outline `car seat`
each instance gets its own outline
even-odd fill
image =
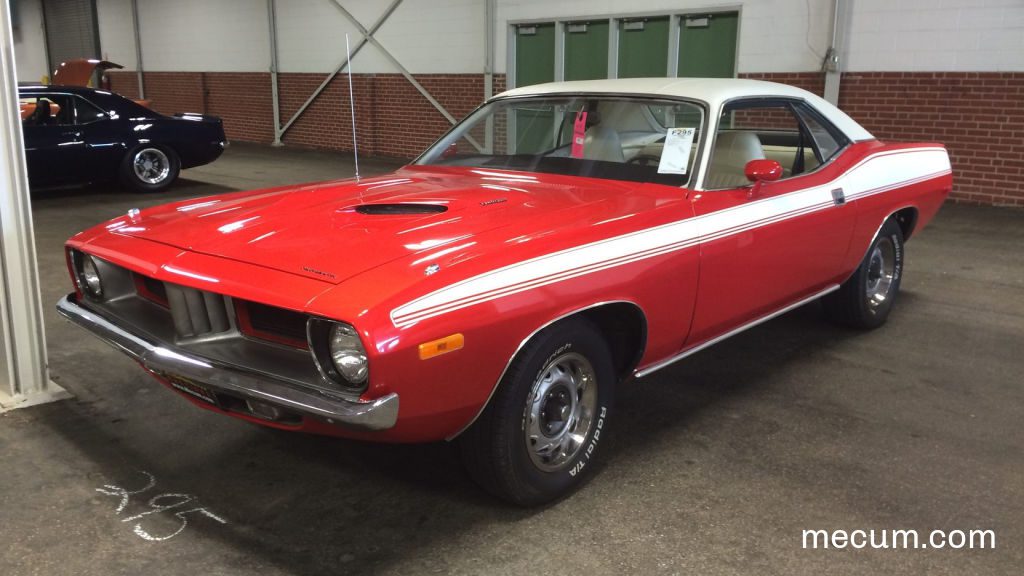
[[[34,111],[25,119],[25,124],[30,125],[48,125],[51,120],[51,110],[50,101],[41,99],[36,102]]]
[[[716,139],[704,188],[713,189],[735,188],[745,186],[750,183],[745,174],[746,164],[752,160],[765,159],[765,155],[760,141],[756,133],[747,131],[729,131],[717,133]]]

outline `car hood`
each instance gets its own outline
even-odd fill
[[[432,168],[406,168],[385,177],[331,182],[202,198],[148,209],[132,220],[123,220],[109,231],[118,234],[138,237],[190,251],[244,262],[335,283],[408,255],[463,241],[482,233],[506,227],[511,238],[517,234],[517,223],[529,222],[539,215],[622,199],[629,184],[619,182],[478,169]]]
[[[109,69],[123,69],[122,65],[105,60],[79,58],[62,62],[59,67],[55,70],[50,83],[56,86],[88,86],[95,70],[99,70],[101,74]]]

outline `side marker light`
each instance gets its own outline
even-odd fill
[[[419,345],[419,359],[424,360],[458,350],[464,347],[464,336],[460,332],[440,339],[424,343]]]

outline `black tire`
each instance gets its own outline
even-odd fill
[[[122,183],[132,191],[144,193],[153,193],[163,191],[176,180],[180,172],[180,160],[177,154],[171,149],[167,147],[154,145],[143,145],[133,149],[123,158],[120,168],[120,178]],[[136,162],[150,162],[139,167],[141,171],[148,170],[151,176],[147,177],[136,170]]]
[[[582,319],[570,319],[554,325],[537,334],[518,354],[501,381],[496,392],[479,418],[459,439],[464,462],[472,478],[491,494],[520,506],[537,506],[567,495],[581,484],[594,467],[594,460],[609,422],[616,377],[607,343],[592,324]],[[567,444],[574,445],[569,430],[577,435],[587,419],[582,408],[575,420],[565,417],[577,415],[576,406],[592,406],[583,440],[573,450],[555,451],[556,456],[544,461],[536,442],[527,439],[535,425],[541,432],[541,443],[553,443],[559,429],[564,431]],[[580,371],[573,371],[572,384],[564,390],[576,387],[576,403],[566,408],[566,397],[559,389],[558,378],[546,379],[551,374],[565,376],[566,371],[559,372],[559,367],[570,367],[577,363]],[[544,406],[561,417],[530,418]],[[591,370],[591,385],[577,386],[588,366]],[[589,389],[596,393],[592,399]],[[579,363],[581,357],[587,365]],[[536,397],[540,402],[529,401]]]
[[[827,316],[832,320],[845,325],[861,329],[874,329],[884,324],[892,309],[899,291],[903,271],[904,243],[902,231],[895,219],[890,218],[883,225],[854,274],[836,291],[826,296],[823,301]]]

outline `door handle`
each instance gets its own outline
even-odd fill
[[[70,131],[62,133],[63,136],[72,136],[76,138],[80,138],[82,134],[80,131]]]
[[[844,192],[842,188],[836,188],[831,191],[832,199],[833,197],[834,204],[838,206],[844,204],[846,200]]]

